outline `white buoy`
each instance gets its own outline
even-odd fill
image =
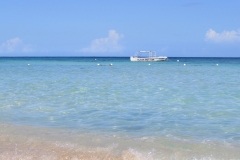
[[[218,66],[218,64],[215,65]]]
[[[109,66],[112,66],[114,64],[110,63]]]
[[[101,64],[96,64],[99,66]]]
[[[179,60],[176,61],[179,62]]]
[[[30,65],[29,63],[28,66]]]
[[[183,65],[186,66],[186,64]]]
[[[95,60],[97,60],[96,58]]]
[[[152,64],[147,64],[150,65]]]

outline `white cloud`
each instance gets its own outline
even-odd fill
[[[118,52],[123,50],[123,47],[119,44],[119,40],[123,38],[124,36],[120,34],[119,34],[114,30],[109,30],[108,37],[104,38],[102,38],[96,39],[92,41],[90,46],[85,48],[81,49],[82,52],[90,52],[94,53],[101,52]]]
[[[26,44],[24,44],[22,40],[19,38],[17,37],[12,39],[5,41],[7,42],[2,43],[0,47],[0,52],[31,52],[32,50],[30,45]]]
[[[223,42],[234,42],[239,41],[240,43],[240,29],[237,31],[231,30],[233,31],[223,31],[222,33],[218,33],[212,29],[209,29],[206,34],[205,37],[205,41],[210,41],[218,43]]]

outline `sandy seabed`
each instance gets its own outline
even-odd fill
[[[133,138],[122,137],[115,135],[109,136],[87,133],[87,134],[72,132],[56,129],[30,127],[28,126],[17,126],[5,124],[0,124],[0,160],[75,160],[142,160],[165,159],[236,159],[240,159],[240,148],[238,147],[222,145],[221,144],[205,142],[199,143],[171,140],[164,138],[153,138],[149,137]]]

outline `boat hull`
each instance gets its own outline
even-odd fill
[[[158,62],[167,60],[167,57],[163,56],[159,57],[148,57],[144,58],[140,57],[142,58],[138,57],[135,57],[131,56],[130,59],[131,61],[135,61],[138,62],[136,61],[148,62],[149,61],[154,62]]]

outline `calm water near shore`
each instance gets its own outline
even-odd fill
[[[37,157],[41,159],[63,159],[67,157],[71,159],[98,159],[204,159],[240,159],[240,73],[240,58],[181,58],[171,57],[165,62],[130,62],[128,57],[24,57],[20,58],[14,57],[1,57],[0,63],[0,159],[33,159]]]

